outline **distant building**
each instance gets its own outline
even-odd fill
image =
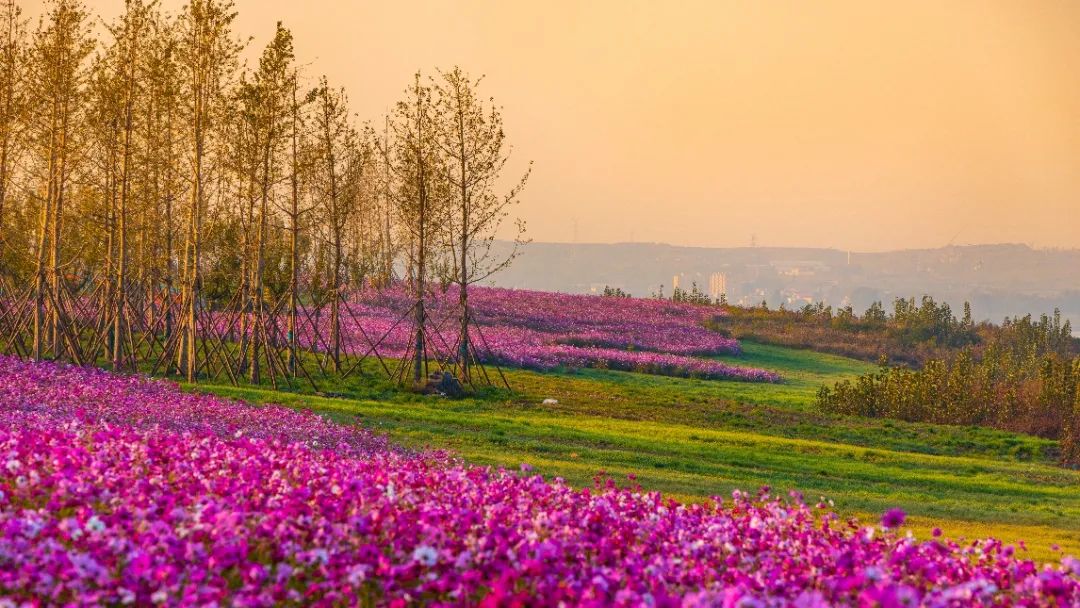
[[[673,276],[672,286],[673,284],[673,291],[679,289],[680,287],[680,279],[681,275],[677,274]]]
[[[773,261],[769,263],[778,275],[789,277],[814,276],[829,271],[830,267],[819,261]]]
[[[718,300],[723,295],[727,294],[727,279],[725,274],[720,272],[715,272],[710,275],[709,282],[709,296],[714,300]]]

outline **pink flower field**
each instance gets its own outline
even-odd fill
[[[478,326],[470,335],[482,361],[538,370],[561,368],[605,368],[675,376],[765,382],[780,382],[778,373],[730,364],[708,357],[741,352],[737,341],[705,328],[703,322],[723,313],[719,308],[649,299],[617,298],[495,288],[474,287],[470,289],[470,306]],[[379,349],[384,356],[403,356],[412,338],[410,324],[397,321],[411,308],[412,299],[401,287],[383,291],[367,290],[353,294],[351,307],[356,318],[347,318],[344,330],[353,344],[362,349],[365,334],[374,341],[385,335]],[[452,351],[455,347],[456,291],[434,296],[426,305],[437,326],[431,338],[433,350]],[[318,348],[309,330],[305,345]],[[319,336],[329,332],[321,327]]]
[[[595,488],[580,490],[533,474],[467,466],[444,454],[404,452],[360,427],[334,424],[315,415],[279,407],[256,407],[213,397],[184,394],[171,384],[86,369],[0,357],[0,605],[380,605],[803,606],[1080,606],[1080,561],[1068,557],[1055,566],[1039,566],[992,539],[962,545],[940,538],[915,540],[902,532],[904,512],[891,509],[879,523],[845,522],[826,509],[764,491],[701,504],[682,504],[599,480]]]

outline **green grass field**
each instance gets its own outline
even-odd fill
[[[514,393],[489,389],[477,397],[457,401],[408,393],[386,383],[372,361],[367,374],[319,387],[334,397],[271,389],[200,384],[198,389],[257,402],[273,402],[315,410],[344,423],[354,422],[389,434],[396,442],[412,447],[449,449],[471,463],[515,467],[526,462],[546,476],[561,476],[576,485],[589,485],[600,470],[625,483],[629,473],[645,488],[686,500],[728,495],[734,487],[752,491],[765,484],[777,491],[800,490],[813,502],[820,496],[833,500],[838,511],[873,521],[887,508],[898,506],[909,512],[911,528],[919,535],[938,525],[950,536],[972,538],[992,535],[1011,541],[1026,540],[1035,558],[1054,559],[1053,543],[1065,552],[1080,556],[1080,472],[1063,469],[1053,462],[1055,442],[981,428],[939,426],[822,415],[813,404],[820,384],[863,373],[873,367],[859,361],[807,351],[745,343],[743,355],[724,360],[780,371],[786,381],[776,385],[674,378],[603,370],[540,373],[516,370],[506,372]],[[558,399],[558,405],[542,405],[544,398]]]

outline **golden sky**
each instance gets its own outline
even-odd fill
[[[518,169],[530,158],[536,165],[520,209],[535,240],[572,241],[584,242],[653,241],[709,246],[769,245],[824,246],[868,250],[990,242],[1026,242],[1041,246],[1080,247],[1080,2],[1073,0],[893,1],[639,1],[633,0],[457,1],[237,0],[237,28],[257,49],[268,41],[279,18],[294,31],[298,55],[313,77],[320,73],[345,86],[360,117],[376,119],[395,101],[415,70],[458,64],[475,75],[487,74],[483,91],[501,102]],[[104,16],[116,15],[123,0],[90,0],[89,5]],[[170,10],[183,2],[163,0]]]

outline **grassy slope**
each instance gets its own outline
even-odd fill
[[[399,392],[371,375],[320,387],[348,397],[328,397],[263,389],[202,385],[202,389],[259,402],[277,402],[313,409],[345,422],[354,420],[386,432],[406,446],[450,448],[470,462],[515,467],[525,461],[546,475],[559,475],[576,484],[587,485],[600,469],[620,479],[633,472],[642,486],[688,500],[770,485],[777,490],[798,489],[813,500],[822,495],[835,501],[838,511],[873,518],[889,507],[902,506],[912,515],[911,526],[920,534],[937,524],[953,536],[997,536],[1011,541],[1026,539],[1035,556],[1050,559],[1052,542],[1080,556],[1080,473],[1055,466],[1049,458],[1053,442],[984,429],[824,416],[814,410],[814,395],[821,384],[871,369],[867,364],[841,357],[748,343],[743,356],[732,361],[781,371],[787,381],[779,385],[680,379],[603,370],[557,373],[507,372],[516,395],[491,390],[480,398],[454,401]],[[559,399],[558,405],[541,405],[547,396]]]

